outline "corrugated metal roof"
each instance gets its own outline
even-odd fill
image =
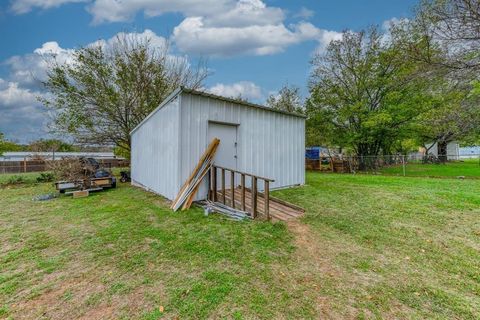
[[[245,106],[250,107],[261,109],[268,111],[287,115],[301,118],[305,118],[307,117],[301,114],[288,112],[280,110],[274,109],[261,105],[248,102],[225,97],[221,96],[198,90],[189,89],[184,87],[179,87],[172,92],[160,105],[156,108],[144,119],[130,132],[130,136],[132,134],[144,123],[154,114],[170,101],[183,92],[194,95],[197,95],[219,100],[233,103]]]
[[[307,118],[304,115],[296,113],[288,112],[271,108],[261,105],[235,99],[221,96],[213,94],[203,91],[195,90],[181,87],[181,91],[184,92],[196,95],[212,98],[242,105],[250,107],[259,108],[267,111],[280,113],[288,115],[293,116],[304,118]]]

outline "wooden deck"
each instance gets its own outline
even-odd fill
[[[271,220],[276,221],[285,221],[297,218],[304,214],[304,209],[292,204],[269,196],[269,211]],[[259,219],[266,219],[264,207],[265,205],[264,197],[263,193],[259,193],[257,199],[257,214]],[[235,208],[242,211],[241,199],[242,195],[241,188],[235,188],[234,196]],[[251,206],[252,202],[250,189],[245,189],[245,211],[251,214],[252,210]],[[227,189],[225,192],[225,205],[232,207],[231,194],[231,190]],[[217,192],[217,202],[223,203],[223,195],[220,189]]]

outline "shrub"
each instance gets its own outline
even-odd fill
[[[48,173],[41,173],[36,179],[37,182],[52,182],[54,179],[54,174],[52,173],[46,172]]]
[[[14,176],[10,177],[7,181],[7,184],[21,184],[26,182],[24,177],[22,176]]]

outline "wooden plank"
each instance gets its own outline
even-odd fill
[[[276,203],[270,199],[269,204],[270,216],[272,217],[276,215],[280,215],[282,220],[286,220],[297,217],[301,216],[304,212],[294,211],[288,207],[283,206],[280,204]],[[246,210],[251,212],[251,199],[252,201],[251,193],[248,189],[246,192],[246,201],[247,205]],[[257,213],[262,214],[264,213],[264,201],[258,201]],[[241,193],[241,190],[238,190],[238,193]]]
[[[258,176],[251,174],[246,173],[241,171],[230,169],[232,168],[228,168],[220,166],[215,166],[219,169],[223,169],[231,171],[234,171],[239,174],[244,174],[252,177],[256,177],[257,179],[264,180],[272,182],[276,181],[274,180],[269,178]]]
[[[246,211],[245,194],[245,174],[242,173],[241,176],[241,205],[242,211]]]
[[[198,173],[206,159],[208,158],[212,159],[216,152],[216,150],[221,140],[214,138],[209,145],[198,162],[196,166],[190,175],[181,188],[175,199],[172,203],[171,208],[173,209],[176,205],[179,200],[192,181],[193,179]]]
[[[89,195],[89,191],[87,190],[78,190],[80,191],[75,191],[72,193],[73,197],[73,198],[77,198],[88,197]]]
[[[269,209],[269,181],[265,181],[264,184],[264,211],[267,220],[270,220]]]
[[[213,191],[214,189],[213,196],[213,201],[216,202],[217,200],[217,170],[216,166],[212,166],[213,185]]]
[[[222,195],[222,203],[225,204],[226,202],[225,185],[225,170],[223,167],[221,170],[221,179]]]
[[[234,205],[235,207],[239,208],[245,205],[245,209],[241,210],[247,212],[253,217],[253,213],[255,208],[255,217],[262,216],[266,216],[273,220],[285,221],[293,219],[303,215],[303,211],[297,210],[278,202],[274,200],[276,198],[268,197],[268,205],[265,204],[265,195],[259,192],[258,191],[258,181],[255,182],[257,191],[256,202],[253,201],[255,197],[251,191],[256,188],[242,188],[242,186],[233,189],[233,202],[231,201],[232,197],[232,188],[225,189],[226,204],[230,206]],[[267,192],[267,186],[265,186],[265,193],[269,194],[270,188],[269,184]],[[244,194],[245,196],[245,201],[241,201]],[[254,180],[252,179],[252,185]],[[265,208],[269,208],[266,211]]]
[[[187,198],[182,208],[182,210],[186,210],[186,209],[190,208],[190,207],[197,192],[201,182],[204,177],[209,171],[209,167],[206,168],[206,169],[201,172],[200,176],[195,182],[194,188],[193,190]]]
[[[231,198],[231,207],[235,209],[235,181],[234,183],[235,177],[235,173],[234,171],[230,171],[230,180]]]
[[[287,207],[289,207],[294,210],[303,212],[304,214],[305,210],[305,209],[301,207],[286,201],[275,197],[270,196],[270,202],[272,202],[274,201]],[[259,197],[264,197],[262,193],[259,193]],[[248,187],[247,190],[248,192]]]
[[[252,185],[251,200],[252,206],[251,204],[252,212],[252,217],[255,219],[257,215],[257,179],[256,177],[252,177]]]

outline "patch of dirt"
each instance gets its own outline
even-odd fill
[[[307,225],[297,220],[292,220],[287,223],[288,228],[294,236],[294,243],[296,247],[292,263],[285,272],[288,272],[285,278],[290,278],[291,282],[290,286],[294,289],[302,288],[305,295],[310,296],[311,300],[315,302],[315,309],[320,319],[356,319],[362,314],[367,315],[367,319],[374,316],[366,309],[358,309],[354,306],[356,302],[353,293],[350,297],[349,290],[354,289],[368,288],[371,284],[381,280],[378,274],[361,272],[349,272],[334,264],[335,257],[339,254],[347,254],[358,255],[363,250],[352,243],[333,242],[322,238]],[[393,299],[390,310],[386,310],[383,316],[388,319],[401,318],[411,310]],[[335,300],[335,295],[347,297],[347,302],[341,299]]]
[[[161,283],[156,283],[148,286],[142,285],[136,286],[132,291],[118,294],[109,292],[109,285],[105,284],[105,279],[111,277],[121,280],[123,278],[131,280],[131,275],[114,275],[107,270],[97,268],[86,271],[72,270],[70,274],[60,273],[48,275],[41,281],[43,285],[50,284],[47,289],[31,300],[25,297],[18,303],[11,305],[11,315],[16,319],[37,319],[42,318],[53,319],[116,319],[125,314],[129,316],[138,315],[155,307],[147,297],[148,293],[163,296],[165,292]]]
[[[309,226],[297,220],[292,220],[287,222],[288,229],[294,234],[294,243],[296,248],[293,259],[293,263],[289,268],[287,276],[292,281],[291,285],[295,288],[302,288],[305,294],[310,296],[317,314],[323,319],[331,319],[346,318],[338,313],[333,306],[335,303],[329,296],[322,294],[321,289],[325,282],[331,282],[335,279],[341,277],[341,271],[333,265],[331,259],[335,256],[331,254],[332,249],[329,244],[320,242]]]

